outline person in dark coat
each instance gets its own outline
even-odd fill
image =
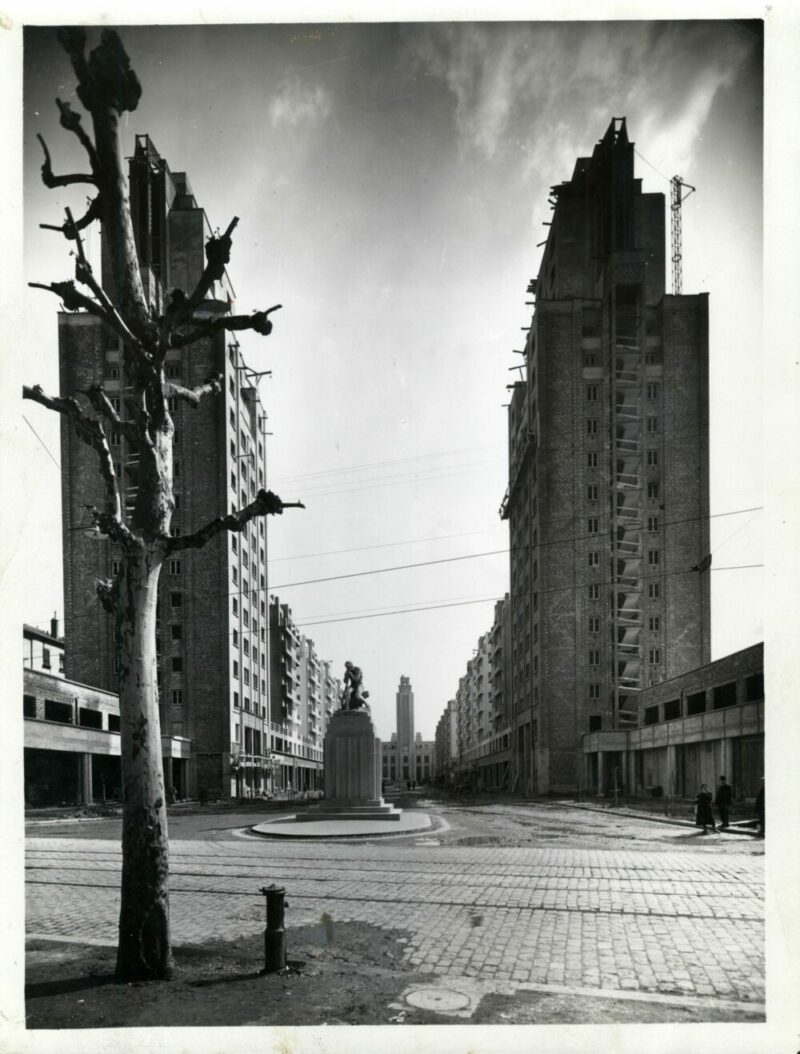
[[[760,787],[755,800],[755,807],[759,825],[759,838],[765,837],[765,806],[764,804],[765,798],[764,777],[762,777]]]
[[[732,800],[732,790],[724,775],[720,777],[715,799],[720,820],[720,829],[725,830],[729,827],[730,811]]]
[[[706,784],[702,784],[696,798],[696,825],[703,827],[703,834],[707,834],[707,828],[710,824],[712,830],[716,832],[716,826],[712,809],[712,805],[713,795]]]

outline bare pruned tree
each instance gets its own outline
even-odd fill
[[[76,220],[67,208],[64,225],[53,228],[74,244],[75,280],[37,286],[57,295],[67,310],[87,312],[99,319],[120,338],[133,412],[121,416],[99,383],[83,393],[48,395],[39,386],[23,388],[23,396],[61,414],[73,424],[79,437],[96,452],[105,492],[103,508],[90,507],[94,526],[120,549],[120,569],[115,578],[97,583],[99,602],[114,615],[120,697],[123,812],[121,902],[116,977],[125,981],[170,978],[173,968],[169,922],[167,825],[157,688],[156,607],[159,576],[163,561],[175,551],[201,547],[223,531],[241,531],[252,518],[281,512],[290,505],[263,488],[249,505],[214,519],[189,535],[171,537],[170,524],[175,504],[173,489],[173,425],[167,401],[173,397],[194,406],[222,391],[222,378],[217,374],[198,387],[188,388],[167,381],[164,362],[169,348],[185,347],[222,330],[251,330],[266,336],[272,331],[271,315],[280,305],[245,316],[228,314],[209,319],[198,310],[222,276],[230,254],[235,217],[223,234],[207,240],[205,269],[193,291],[175,290],[162,316],[146,300],[134,238],[127,181],[123,168],[119,129],[121,114],[136,109],[142,90],[118,34],[103,30],[99,45],[86,56],[86,31],[73,26],[58,31],[78,81],[77,96],[91,118],[93,136],[84,129],[80,114],[58,99],[61,126],[76,136],[87,153],[89,172],[55,176],[47,144],[39,137],[44,151],[43,182],[52,188],[82,183],[94,187],[94,197],[85,214]],[[126,515],[106,429],[118,430],[135,450],[140,464],[138,493],[131,516]],[[84,251],[80,231],[100,219],[110,258],[111,290],[97,281]]]

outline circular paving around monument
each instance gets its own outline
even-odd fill
[[[297,821],[294,816],[277,818],[250,827],[250,832],[261,836],[270,837],[315,839],[399,836],[432,830],[435,826],[430,813],[414,810],[403,810],[399,818],[391,821],[376,819]]]

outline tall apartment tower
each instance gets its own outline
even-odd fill
[[[265,520],[257,517],[242,533],[221,533],[200,550],[185,550],[162,568],[158,617],[159,691],[162,734],[183,741],[165,774],[181,795],[254,794],[265,787],[269,738],[267,547]],[[174,533],[190,533],[215,517],[247,504],[266,483],[265,437],[266,415],[258,395],[256,378],[245,364],[240,347],[222,332],[184,349],[170,350],[166,359],[166,376],[190,388],[202,384],[213,372],[224,376],[224,394],[204,399],[196,410],[182,402],[173,402],[175,512],[172,522]],[[61,436],[65,612],[68,678],[116,692],[117,688],[112,619],[104,613],[95,595],[95,579],[111,577],[116,570],[114,546],[86,535],[86,503],[103,504],[96,456],[63,422]],[[203,209],[197,204],[185,173],[172,172],[147,135],[139,135],[129,165],[130,199],[136,244],[147,298],[156,312],[163,311],[164,297],[175,288],[192,291],[205,265],[204,246],[211,231]],[[62,313],[59,317],[60,387],[65,396],[100,382],[123,419],[131,410],[119,338],[89,314]],[[128,509],[132,509],[137,487],[137,453],[118,432],[109,438]],[[212,291],[202,310],[210,317],[230,311],[234,292],[226,277]],[[102,241],[103,282],[108,286],[107,243]]]
[[[526,379],[515,384],[509,408],[509,487],[500,512],[510,525],[514,759],[517,786],[522,793],[568,792],[586,784],[580,741],[586,731],[620,731],[632,723],[638,690],[710,661],[710,593],[708,572],[693,570],[709,552],[708,381],[708,294],[676,296],[665,294],[665,196],[642,192],[624,119],[614,118],[590,157],[578,159],[571,179],[551,188],[553,214],[538,276],[527,288],[536,301],[525,348]]]
[[[398,777],[403,780],[415,779],[415,761],[414,696],[410,680],[407,676],[401,676],[396,696],[397,751],[398,765]]]

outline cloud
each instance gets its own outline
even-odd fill
[[[279,84],[269,106],[270,121],[273,127],[285,126],[293,128],[301,124],[316,123],[326,118],[331,113],[331,101],[329,95],[321,85],[309,85],[296,76],[292,76]]]
[[[517,161],[521,178],[563,179],[570,175],[575,156],[588,153],[613,116],[628,116],[630,132],[657,166],[673,171],[688,167],[718,92],[733,82],[741,65],[753,54],[754,37],[732,23],[670,22],[612,23],[576,23],[442,24],[428,26],[415,40],[416,59],[423,71],[446,84],[454,99],[455,127],[461,152],[474,151],[491,161]]]

